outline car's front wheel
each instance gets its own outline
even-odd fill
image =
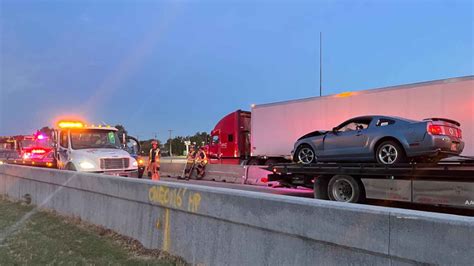
[[[298,163],[307,164],[315,163],[317,160],[317,158],[314,151],[311,146],[307,145],[308,144],[304,144],[300,146],[299,146],[296,152],[294,157],[294,161]]]
[[[405,153],[402,147],[397,142],[390,140],[382,142],[382,143],[377,147],[375,156],[377,161],[379,164],[388,165],[392,165],[405,162],[406,158]]]

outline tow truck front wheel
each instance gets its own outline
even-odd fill
[[[66,170],[73,171],[77,171],[76,166],[75,168],[74,164],[70,163],[66,165]]]
[[[362,182],[353,178],[354,177],[343,175],[336,175],[331,178],[328,185],[328,195],[331,200],[335,201],[344,202],[355,203],[363,201],[365,197]]]

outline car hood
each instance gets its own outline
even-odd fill
[[[76,155],[82,156],[86,158],[94,158],[98,159],[103,158],[129,158],[131,157],[129,153],[123,150],[119,149],[80,149],[82,150],[77,150],[75,151]]]
[[[316,136],[320,136],[324,135],[329,131],[319,130],[318,131],[314,131],[310,133],[304,135],[298,139],[298,141],[303,139]]]

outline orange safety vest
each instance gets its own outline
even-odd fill
[[[161,152],[159,148],[158,147],[155,151],[155,161],[158,165],[160,162],[160,156]],[[150,149],[149,156],[149,161],[151,162],[152,155],[153,149]]]

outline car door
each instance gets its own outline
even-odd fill
[[[367,142],[368,138],[367,132],[371,121],[371,119],[363,118],[365,119],[356,119],[350,120],[340,125],[332,132],[327,135],[324,141],[324,153],[325,157],[339,159],[357,158],[365,155],[368,146]]]
[[[68,152],[69,144],[68,131],[66,130],[62,130],[64,131],[59,131],[59,137],[58,135],[59,141],[57,158],[59,168],[64,168],[69,159],[69,150]]]

